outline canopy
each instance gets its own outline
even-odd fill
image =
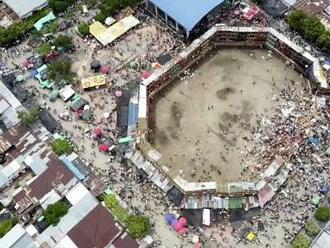
[[[18,82],[22,82],[24,80],[24,76],[22,75],[18,75],[16,78],[17,83]]]
[[[254,240],[256,236],[253,232],[249,232],[246,238],[247,240],[252,241]]]
[[[94,132],[96,136],[100,137],[101,135],[102,137],[102,132],[101,128],[97,127],[98,128],[95,128]]]
[[[148,71],[143,71],[142,76],[143,79],[146,79],[152,74]]]
[[[175,226],[175,229],[178,233],[181,229],[185,228],[182,223],[178,222],[177,222]]]
[[[170,225],[175,229],[176,229],[177,219],[173,219],[172,221],[171,219],[171,224]]]
[[[108,152],[109,150],[109,146],[105,144],[101,144],[99,147],[99,151],[102,152]]]
[[[121,97],[123,93],[121,92],[123,91],[118,90],[116,91],[115,92],[115,96],[117,97]]]
[[[187,224],[187,219],[185,217],[181,217],[179,220],[180,223],[184,226],[188,225]]]
[[[316,195],[316,196],[313,197],[311,201],[312,204],[316,206],[319,205],[321,198],[321,197]]]
[[[110,66],[108,65],[103,65],[101,68],[101,72],[104,74],[108,74],[110,70]]]
[[[54,16],[53,12],[49,12],[48,14],[37,21],[34,25],[34,27],[38,30],[36,31],[40,31],[43,28],[44,24],[53,20],[56,19],[55,14]]]
[[[188,231],[189,230],[185,227],[182,228],[177,232],[181,235],[185,235]]]
[[[198,24],[201,19],[222,3],[225,1],[223,0],[193,0],[195,1],[187,0],[149,0],[151,2],[173,19],[188,31],[190,31]]]
[[[176,219],[174,215],[170,213],[166,213],[164,217],[167,224],[171,224],[171,221],[175,219]]]
[[[97,60],[93,60],[90,65],[91,67],[91,69],[96,70],[98,70],[100,67],[101,66],[99,61]]]
[[[253,19],[253,18],[260,13],[260,9],[258,7],[254,6],[250,8],[249,8],[247,12],[244,14],[243,15],[244,18],[249,21]]]

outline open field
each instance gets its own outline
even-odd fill
[[[257,165],[253,151],[256,146],[255,140],[251,133],[255,127],[261,124],[272,115],[272,108],[276,106],[275,96],[290,83],[296,87],[303,81],[298,73],[286,65],[284,61],[276,56],[269,56],[266,50],[250,50],[226,49],[220,51],[210,59],[197,68],[189,78],[172,83],[172,87],[169,87],[160,93],[154,107],[154,117],[151,123],[152,131],[150,137],[151,142],[162,154],[164,159],[173,175],[182,174],[186,179],[194,181],[205,181],[214,180],[220,182],[229,182],[238,181],[241,174],[244,169],[248,170]]]

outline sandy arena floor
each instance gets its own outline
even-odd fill
[[[249,141],[251,137],[251,128],[257,125],[260,120],[266,119],[272,115],[272,107],[277,106],[273,100],[282,88],[289,84],[302,81],[299,74],[286,64],[281,58],[273,56],[269,58],[266,50],[249,50],[225,49],[218,53],[194,71],[191,77],[174,83],[159,95],[160,96],[155,105],[155,119],[152,124],[151,143],[161,152],[173,175],[181,174],[187,179],[193,181],[207,181],[214,180],[222,183],[238,181],[242,171],[245,167],[249,170],[252,165],[257,164],[253,156],[245,152],[255,146],[254,141]]]

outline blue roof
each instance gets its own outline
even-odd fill
[[[216,7],[226,0],[150,0],[151,2],[173,19],[186,29],[186,30],[191,31],[201,19]]]
[[[81,181],[85,179],[86,177],[86,175],[85,175],[70,161],[65,157],[62,157],[61,159],[66,166],[76,177],[77,178]]]

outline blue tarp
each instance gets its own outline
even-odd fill
[[[149,0],[151,2],[173,19],[186,29],[187,31],[191,31],[201,19],[205,16],[216,7],[225,1],[223,0]]]

